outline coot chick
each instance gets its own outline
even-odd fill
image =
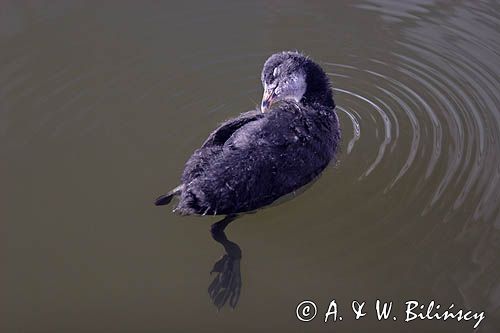
[[[274,54],[265,62],[261,76],[264,92],[260,110],[249,111],[221,124],[194,153],[187,162],[181,180],[181,185],[156,200],[155,205],[167,205],[175,195],[181,199],[174,211],[184,215],[231,215],[252,211],[270,204],[279,198],[304,186],[321,173],[333,158],[340,140],[339,122],[334,110],[335,106],[329,80],[322,68],[306,56],[296,52],[284,52]]]

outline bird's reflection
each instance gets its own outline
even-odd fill
[[[238,217],[235,215],[228,215],[222,220],[212,225],[211,232],[213,239],[219,243],[224,247],[225,253],[222,258],[215,262],[214,266],[210,274],[215,273],[215,276],[208,288],[208,292],[213,303],[219,310],[227,303],[234,309],[238,302],[242,286],[240,270],[240,261],[242,256],[242,252],[239,246],[235,243],[229,240],[226,236],[224,230],[228,224]]]

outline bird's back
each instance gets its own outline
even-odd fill
[[[333,110],[319,105],[306,107],[294,102],[283,102],[275,105],[273,109],[263,114],[247,113],[229,122],[229,126],[222,126],[213,133],[202,147],[195,152],[188,161],[181,180],[185,187],[176,210],[182,214],[230,214],[254,210],[269,204],[284,195],[296,190],[314,179],[328,164],[334,155],[340,136],[337,118]],[[210,138],[224,138],[212,144]]]

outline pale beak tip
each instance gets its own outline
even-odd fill
[[[262,102],[261,107],[261,111],[264,112],[267,110],[270,104],[270,101],[269,100],[265,100],[263,101]]]

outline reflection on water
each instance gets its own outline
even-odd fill
[[[324,2],[202,2],[198,3],[132,2],[94,4],[67,1],[33,2],[3,1],[0,12],[0,145],[2,181],[1,206],[6,251],[2,251],[6,290],[1,307],[3,331],[223,331],[233,329],[251,332],[258,330],[295,331],[472,331],[469,324],[428,321],[413,323],[345,320],[332,326],[316,320],[302,326],[294,316],[294,307],[305,298],[325,305],[333,298],[345,306],[351,299],[433,300],[487,313],[478,332],[500,331],[500,94],[500,5],[497,1],[467,2],[420,0],[404,1],[368,0]],[[245,249],[245,260],[241,262],[241,250],[222,233],[215,236],[227,253],[214,265],[209,293],[217,307],[239,303],[236,311],[216,311],[207,298],[207,274],[221,249],[206,233],[210,218],[181,217],[151,206],[150,197],[176,186],[185,161],[219,122],[257,106],[262,91],[259,80],[261,66],[271,52],[297,48],[319,61],[331,77],[343,132],[343,145],[337,159],[307,191],[290,201],[240,218],[227,233]]]
[[[215,263],[211,273],[215,273],[215,277],[213,278],[213,282],[209,285],[208,290],[211,299],[213,303],[219,310],[229,301],[229,305],[234,309],[238,302],[240,295],[242,285],[240,269],[240,263],[242,256],[241,248],[235,243],[228,239],[224,231],[227,225],[234,220],[237,216],[228,216],[222,220],[213,224],[211,228],[211,232],[213,239],[222,245],[225,251],[225,255]]]

